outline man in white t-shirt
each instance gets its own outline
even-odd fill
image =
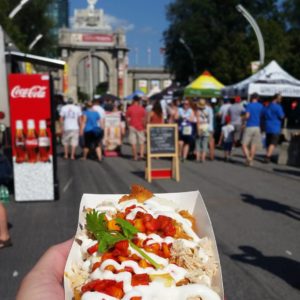
[[[231,104],[228,98],[224,98],[223,103],[220,108],[219,114],[218,112],[220,119],[221,117],[221,124],[222,126],[226,124],[226,120],[225,122],[226,117],[228,114],[229,109],[231,106]]]
[[[68,160],[69,154],[69,146],[71,146],[71,153],[70,157],[73,161],[75,158],[75,152],[78,145],[79,139],[79,133],[81,118],[82,113],[80,107],[73,104],[73,100],[69,99],[66,105],[61,108],[60,115],[60,121],[62,125],[62,143],[64,147],[64,158]]]
[[[101,122],[102,124],[105,124],[105,122],[104,122],[106,114],[106,113],[104,109],[101,105],[100,101],[97,99],[93,101],[93,105],[92,109],[97,112],[100,116],[100,120],[104,120],[102,121]],[[103,126],[105,125],[101,125]],[[103,127],[102,129],[104,129]]]

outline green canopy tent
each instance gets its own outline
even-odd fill
[[[184,90],[184,96],[195,97],[201,97],[208,98],[217,97],[221,96],[221,89],[225,86],[221,83],[207,71],[205,71],[195,80],[187,86]]]

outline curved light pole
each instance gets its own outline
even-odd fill
[[[180,36],[179,41],[185,48],[189,54],[190,57],[193,65],[193,70],[195,76],[197,72],[195,61],[195,58],[193,53],[189,46],[186,44],[185,40],[181,37]]]
[[[9,18],[12,19],[13,19],[16,14],[21,10],[26,3],[30,1],[31,0],[21,0],[21,2],[13,9],[9,15]]]
[[[252,27],[256,35],[258,41],[260,57],[260,63],[261,67],[264,63],[265,55],[265,49],[263,37],[259,27],[255,20],[250,14],[243,6],[239,4],[239,5],[236,6],[236,9],[245,17]]]
[[[34,46],[38,43],[41,38],[42,40],[43,35],[42,34],[38,34],[32,42],[28,47],[29,50],[32,50]]]

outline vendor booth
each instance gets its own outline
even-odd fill
[[[221,83],[207,71],[206,71],[184,89],[184,96],[193,97],[201,97],[208,98],[217,97],[221,96],[221,89],[225,86]]]
[[[257,73],[242,81],[238,83],[233,85],[227,86],[222,90],[222,95],[229,97],[239,96],[244,98],[248,98],[250,94],[256,93],[263,97],[268,97],[272,96],[277,93],[280,93],[283,97],[292,98],[296,97],[300,97],[300,81],[295,78],[289,74],[280,67],[277,62],[273,60],[266,66]]]

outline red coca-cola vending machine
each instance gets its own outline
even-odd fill
[[[55,200],[56,196],[55,189],[55,185],[57,185],[56,174],[56,162],[54,152],[54,139],[55,135],[52,114],[52,97],[51,80],[49,74],[36,74],[32,75],[24,74],[9,74],[9,88],[11,123],[14,179],[15,201],[44,201]]]

